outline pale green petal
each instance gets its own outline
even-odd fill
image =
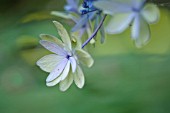
[[[64,60],[64,57],[63,56],[59,56],[55,54],[49,54],[51,55],[47,55],[43,57],[39,60],[38,60],[36,64],[43,70],[47,72],[51,72],[58,64],[63,58]]]
[[[71,50],[72,49],[71,44],[70,38],[67,31],[66,30],[63,26],[63,25],[56,21],[53,21],[53,22],[57,28],[58,32],[61,37],[62,40],[67,47]]]
[[[106,27],[106,32],[110,34],[116,34],[121,33],[127,28],[128,28],[131,22],[134,17],[134,14],[132,13],[122,13],[118,14],[115,14],[110,21]]]
[[[102,44],[105,42],[105,38],[106,38],[105,34],[105,30],[103,25],[102,24],[100,31],[101,38],[100,41]]]
[[[73,77],[74,81],[78,88],[82,88],[84,86],[85,80],[84,75],[81,68],[78,66],[77,67],[76,73],[73,74]]]
[[[77,32],[71,32],[71,35],[73,43],[75,43],[76,47],[75,45],[76,48],[81,48],[82,42],[81,38],[79,36],[81,35],[80,31],[75,31]]]
[[[60,17],[66,19],[72,19],[74,17],[70,14],[58,11],[52,11],[51,14],[52,15]]]
[[[86,29],[88,37],[91,37],[92,33],[91,29],[89,28]],[[95,39],[93,37],[90,41],[90,44],[94,44],[95,43]]]
[[[61,80],[63,80],[67,77],[70,70],[70,62],[69,59],[61,75],[59,76],[61,76]]]
[[[157,6],[153,4],[146,4],[146,5],[142,11],[143,12],[141,12],[143,16],[148,23],[155,23],[159,20],[160,16],[160,12]]]
[[[61,40],[60,40],[56,37],[51,35],[45,34],[40,34],[40,38],[43,40],[44,40],[56,43],[58,45],[63,48],[64,46]]]
[[[132,27],[132,37],[135,42],[136,46],[140,48],[141,47],[145,45],[149,42],[150,36],[150,30],[149,26],[146,21],[145,21],[141,15],[139,15],[135,17]]]
[[[94,61],[91,56],[90,54],[85,51],[81,49],[76,49],[76,54],[78,58],[78,59],[80,62],[88,67],[91,67],[93,65]]]
[[[73,76],[71,72],[70,70],[70,72],[67,77],[67,78],[60,82],[59,84],[59,88],[61,91],[65,91],[70,87],[73,82]]]
[[[46,82],[46,85],[50,87],[53,86],[54,86],[60,82],[61,80],[61,76],[60,76],[54,80],[50,82]]]

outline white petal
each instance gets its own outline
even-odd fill
[[[45,48],[54,53],[56,53],[56,54],[65,56],[66,54],[65,50],[61,48],[61,47],[56,44],[55,43],[44,40],[40,40],[40,44]]]
[[[77,64],[76,61],[74,57],[70,57],[69,59],[71,63],[72,69],[73,74],[76,70],[76,68]]]
[[[64,69],[61,75],[59,76],[61,76],[61,80],[64,80],[68,75],[70,68],[70,61],[68,60],[67,64]]]
[[[147,44],[150,38],[150,30],[149,26],[145,20],[141,15],[139,15],[135,17],[132,27],[132,37],[135,41],[136,46],[140,48],[141,47]]]
[[[63,25],[56,21],[53,21],[53,22],[55,25],[58,31],[59,35],[60,35],[62,40],[67,47],[71,50],[72,49],[71,45],[71,41],[67,31],[66,30],[63,26]]]
[[[141,12],[143,16],[146,20],[148,23],[155,23],[159,20],[160,16],[160,14],[159,10],[157,6],[153,4],[146,4],[146,5],[142,11],[143,12]]]
[[[131,7],[130,6],[126,1],[126,3],[123,1],[118,0],[120,1],[117,0],[116,2],[116,0],[112,1],[114,0],[110,1],[112,0],[108,1],[105,0],[104,2],[104,0],[102,1],[103,0],[99,1],[94,2],[94,6],[102,10],[103,10],[103,12],[107,14],[112,14],[110,15],[117,13],[127,12],[131,11]]]
[[[113,17],[109,23],[106,27],[106,32],[112,34],[117,34],[123,32],[128,26],[129,28],[129,26],[131,22],[134,17],[134,14],[132,13],[122,13],[118,14],[114,14],[116,15],[114,16]]]
[[[71,72],[70,72],[66,79],[65,79],[59,83],[59,89],[62,91],[66,91],[70,86],[73,82],[73,76]]]
[[[78,88],[82,88],[84,86],[85,80],[84,75],[81,68],[78,66],[77,67],[76,73],[73,74],[73,77],[74,81]]]
[[[139,37],[140,27],[140,17],[138,13],[137,15],[136,13],[135,18],[132,24],[132,30],[131,28],[132,32],[131,30],[132,34],[132,39],[137,39]]]
[[[60,82],[61,81],[61,77],[60,76],[54,80],[50,82],[47,82],[46,85],[50,87],[53,86],[54,86]]]
[[[68,61],[67,57],[66,59],[65,57],[55,68],[49,75],[46,80],[46,82],[50,82],[57,78],[63,71],[66,66],[66,65]]]
[[[59,56],[54,54],[49,54],[51,55],[47,55],[43,57],[39,60],[38,60],[36,64],[43,70],[47,72],[51,72],[53,69],[54,71],[54,69],[61,60],[65,58],[63,56]]]

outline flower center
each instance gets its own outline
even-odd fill
[[[96,1],[94,0],[84,0],[83,5],[82,3],[82,7],[85,9],[81,10],[81,13],[82,15],[87,14],[91,12],[97,11],[99,9],[96,9],[93,5],[93,1]]]
[[[69,58],[72,56],[68,55],[66,57],[69,61]]]

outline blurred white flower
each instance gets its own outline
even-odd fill
[[[160,18],[160,14],[159,10],[157,6],[151,3],[146,3],[146,0],[102,0],[95,2],[93,5],[102,10],[103,10],[104,13],[108,14],[113,15],[113,17],[109,23],[106,28],[106,32],[112,34],[116,34],[121,33],[131,25],[132,25],[131,32],[131,36],[133,40],[134,40],[137,47],[141,47],[146,44],[147,44],[150,38],[150,29],[148,24],[156,23],[159,19]]]
[[[58,30],[58,34],[59,34],[62,40],[62,41],[55,37],[50,35],[45,34],[41,34],[40,36],[42,40],[40,40],[40,44],[45,48],[53,53],[55,54],[53,54],[47,55],[37,61],[37,65],[43,70],[50,73],[46,80],[46,85],[49,86],[53,86],[59,83],[59,88],[61,91],[65,91],[69,88],[73,81],[74,81],[77,86],[77,87],[81,88],[84,86],[85,78],[84,80],[84,75],[80,66],[79,63],[85,64],[86,66],[90,67],[92,66],[94,62],[92,58],[89,53],[88,53],[82,49],[81,50],[80,42],[76,42],[78,43],[76,47],[73,50],[70,38],[66,30],[59,22],[55,21],[52,23],[54,23]]]

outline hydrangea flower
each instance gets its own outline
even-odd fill
[[[55,21],[52,23],[54,23],[58,30],[58,34],[59,34],[62,40],[60,40],[57,38],[53,36],[45,34],[41,34],[40,36],[42,40],[40,40],[40,44],[45,48],[53,53],[54,54],[47,55],[43,57],[39,60],[37,61],[37,65],[43,70],[50,73],[47,78],[46,81],[46,85],[49,86],[54,86],[57,84],[59,84],[59,89],[62,91],[66,91],[74,81],[78,88],[82,88],[84,85],[84,83],[85,81],[83,72],[80,66],[80,62],[88,67],[90,67],[92,66],[94,62],[90,54],[85,51],[82,49],[81,48],[79,40],[77,43],[77,47],[76,45],[74,49],[72,46],[73,46],[71,42],[70,38],[66,30],[59,22]]]
[[[132,25],[131,32],[131,36],[133,40],[134,40],[137,47],[141,47],[147,43],[149,43],[148,42],[150,38],[150,29],[148,24],[156,23],[159,19],[160,16],[158,7],[155,5],[151,3],[146,3],[146,0],[104,0],[102,1],[98,1],[94,3],[95,6],[100,9],[103,10],[104,13],[108,14],[113,15],[113,17],[109,23],[106,28],[106,32],[112,34],[116,34],[121,33],[131,25]]]

